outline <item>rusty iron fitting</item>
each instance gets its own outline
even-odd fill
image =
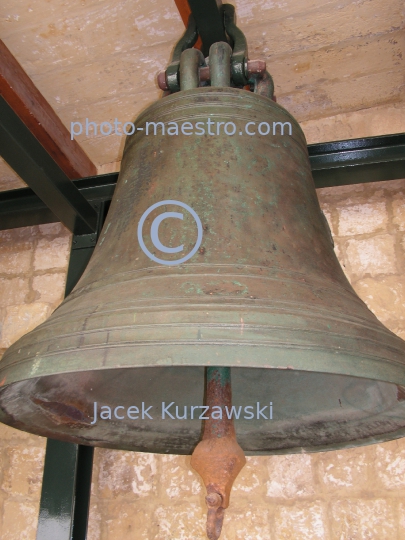
[[[266,62],[262,60],[248,60],[245,65],[245,68],[248,78],[255,76],[260,76],[264,74],[266,70]],[[157,83],[159,88],[164,91],[167,91],[169,88],[166,75],[166,71],[160,71],[157,76]],[[199,70],[200,84],[205,82],[210,81],[210,70],[209,66],[202,66]]]
[[[230,495],[233,483],[246,462],[243,450],[238,444],[232,419],[225,415],[226,408],[230,409],[232,404],[231,369],[226,367],[207,367],[206,404],[212,411],[212,407],[221,408],[225,414],[220,418],[212,418],[212,416],[205,420],[203,437],[193,452],[191,459],[191,465],[203,480],[207,492],[206,501],[208,509],[207,514],[207,537],[211,540],[218,540],[221,532],[225,510],[229,505]]]
[[[165,91],[169,90],[169,88],[166,77],[166,71],[162,71],[157,74],[157,84],[160,89],[164,91]]]
[[[209,540],[218,540],[221,534],[225,511],[222,505],[222,496],[217,493],[213,492],[206,496],[206,502],[208,507],[206,528],[207,536]]]
[[[254,75],[260,76],[264,75],[264,74],[266,70],[266,62],[262,60],[248,60],[245,65],[245,68],[248,79],[249,78]]]
[[[272,77],[266,70],[263,75],[255,79],[254,88],[254,92],[258,94],[269,98],[275,101],[274,96],[274,83]]]
[[[200,85],[210,80],[210,70],[209,66],[205,66],[205,67],[200,68]]]
[[[219,493],[213,492],[209,494],[208,494],[205,499],[208,507],[219,507],[222,505],[222,501],[223,501],[222,497]]]

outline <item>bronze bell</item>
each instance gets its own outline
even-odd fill
[[[49,319],[9,348],[0,364],[0,421],[39,435],[88,445],[148,452],[191,454],[201,438],[200,408],[205,400],[205,367],[211,368],[211,376],[229,376],[221,368],[232,368],[232,393],[233,417],[237,441],[247,455],[257,455],[323,451],[384,441],[405,436],[405,342],[384,327],[353,291],[336,258],[328,225],[319,205],[311,173],[305,138],[297,122],[285,109],[263,95],[230,86],[225,45],[220,52],[210,54],[211,86],[199,87],[192,76],[202,61],[197,53],[187,53],[182,90],[152,104],[136,119],[137,132],[127,137],[120,175],[111,207],[91,261],[76,287]],[[217,492],[207,498],[209,505],[218,510]]]

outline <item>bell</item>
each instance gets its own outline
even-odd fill
[[[77,286],[48,320],[11,346],[0,363],[0,421],[32,433],[75,443],[146,452],[191,454],[201,438],[201,421],[204,417],[206,367],[227,376],[223,368],[232,368],[232,401],[229,405],[239,446],[249,455],[280,454],[338,449],[395,439],[405,435],[405,343],[383,326],[354,292],[335,255],[330,230],[319,205],[311,173],[305,137],[297,122],[286,110],[264,95],[229,86],[213,54],[210,63],[212,86],[196,87],[195,83],[154,103],[135,120],[136,132],[127,137],[118,185],[93,257]],[[203,61],[192,53],[196,65]]]
[[[236,423],[237,440],[248,455],[330,450],[405,436],[405,343],[378,321],[350,286],[335,255],[331,235],[316,196],[304,136],[297,122],[286,110],[268,98],[235,88],[213,86],[180,91],[156,102],[137,118],[135,133],[127,137],[117,189],[94,254],[78,285],[48,320],[10,346],[0,364],[1,422],[37,434],[76,443],[149,452],[190,454],[200,439],[201,423],[190,408],[204,405],[204,366],[231,366],[233,402],[241,414]],[[152,243],[151,224],[165,210],[158,232],[161,245],[190,254],[198,238],[198,222],[179,202],[191,208],[202,223],[202,241],[194,255],[178,265],[183,253],[160,253]],[[137,233],[142,216],[145,249],[141,249]],[[112,417],[99,418],[102,406],[111,408]],[[94,422],[94,403],[98,403],[98,420]],[[181,211],[182,219],[164,215]],[[153,254],[164,264],[150,259]]]

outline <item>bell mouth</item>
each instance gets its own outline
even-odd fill
[[[109,369],[60,374],[19,381],[2,388],[0,392],[1,421],[14,427],[44,436],[81,444],[137,451],[170,454],[191,454],[200,439],[203,422],[202,416],[222,413],[204,410],[204,367],[156,367]],[[405,433],[405,388],[396,384],[353,376],[285,369],[242,368],[232,367],[233,410],[221,411],[225,415],[232,415],[239,444],[248,455],[262,455],[325,451],[365,445],[403,437]]]

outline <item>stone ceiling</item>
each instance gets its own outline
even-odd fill
[[[277,100],[300,121],[310,143],[325,140],[325,130],[321,133],[313,127],[324,120],[331,127],[326,136],[328,140],[350,137],[350,129],[331,129],[350,124],[349,118],[361,123],[363,136],[405,131],[404,61],[405,49],[405,9],[403,0],[278,0],[235,0],[238,22],[248,39],[250,58],[264,58],[275,81]],[[0,8],[0,36],[68,128],[73,121],[114,122],[115,117],[122,122],[134,120],[138,113],[161,95],[155,83],[155,74],[167,65],[173,47],[184,28],[173,0],[2,0]],[[101,172],[118,171],[123,145],[123,136],[95,136],[88,134],[76,138]],[[11,189],[24,185],[3,161],[0,165],[0,189]],[[380,118],[390,119],[381,124]]]

